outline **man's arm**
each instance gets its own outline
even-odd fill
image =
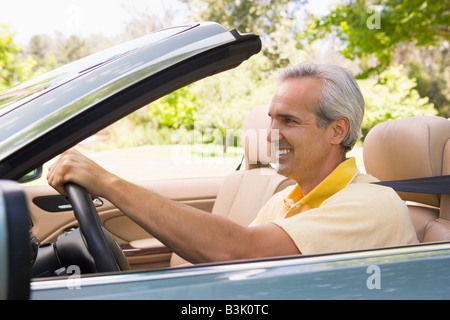
[[[62,155],[49,170],[48,178],[49,184],[61,193],[65,195],[64,184],[68,182],[74,182],[84,187],[89,193],[106,198],[110,201],[120,210],[158,239],[188,261],[195,263],[233,260],[297,254],[300,253],[294,242],[284,230],[275,224],[269,223],[254,227],[244,227],[222,217],[208,213],[186,205],[164,198],[153,192],[119,178],[100,167],[94,162],[75,151],[71,150]]]

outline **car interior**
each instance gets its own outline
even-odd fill
[[[364,142],[363,152],[365,169],[370,174],[382,181],[409,179],[423,177],[436,177],[450,174],[450,121],[442,117],[422,116],[387,121],[379,124],[370,131]],[[401,198],[407,203],[419,242],[434,242],[450,240],[450,195],[430,194],[398,192]]]
[[[265,134],[259,134],[261,129],[267,128],[270,122],[267,112],[268,106],[261,106],[252,110],[243,121],[244,164],[244,168],[236,171],[223,178],[211,178],[139,182],[146,188],[150,188],[167,197],[215,214],[219,214],[243,225],[249,224],[266,201],[275,193],[294,183],[282,176],[278,175],[269,163],[270,153]],[[446,175],[450,174],[450,121],[439,117],[416,117],[389,121],[378,125],[371,130],[364,143],[363,153],[366,172],[382,180],[395,180],[419,177]],[[104,226],[115,238],[122,249],[132,269],[147,269],[177,266],[186,262],[178,256],[126,216],[105,199],[98,199],[97,211]],[[413,222],[420,242],[450,241],[450,195],[399,193],[408,204]],[[34,224],[33,232],[40,243],[54,242],[63,234],[67,234],[79,226],[70,207],[62,205],[60,209],[51,212],[40,206],[38,200],[44,198],[51,202],[61,203],[66,200],[49,186],[24,187],[31,218]],[[258,146],[256,149],[248,146]]]
[[[272,195],[295,183],[294,181],[287,178],[276,173],[275,169],[270,164],[270,145],[267,141],[266,135],[270,122],[267,105],[263,105],[251,110],[244,119],[242,127],[243,132],[244,158],[245,170],[236,171],[227,176],[222,184],[211,212],[222,216],[242,225],[249,225],[254,219],[259,211]],[[170,265],[174,266],[183,265],[186,261],[174,253],[171,258]]]
[[[259,106],[251,111],[245,118],[243,122],[244,146],[244,156],[242,169],[234,171],[226,177],[193,179],[169,180],[161,180],[140,182],[144,187],[149,188],[173,200],[182,202],[213,214],[219,214],[243,225],[248,225],[255,217],[258,211],[271,196],[294,182],[276,173],[270,165],[270,148],[266,138],[266,129],[271,121],[268,115],[268,106]],[[185,263],[185,261],[123,214],[105,199],[94,199],[98,203],[96,209],[105,228],[116,238],[129,262],[131,269],[148,269],[175,266]],[[32,186],[24,188],[34,225],[33,232],[40,243],[48,242],[53,243],[62,235],[67,234],[79,227],[78,223],[65,198],[58,194],[50,186]],[[48,209],[48,203],[53,203],[52,210]]]

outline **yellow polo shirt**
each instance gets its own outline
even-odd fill
[[[309,193],[305,197],[297,185],[291,186],[273,196],[261,210],[250,226],[254,226],[269,222],[275,223],[286,231],[293,240],[302,254],[313,254],[331,252],[338,252],[418,243],[417,237],[407,207],[393,189],[369,183],[379,181],[370,175],[359,173],[354,158],[350,158],[340,164],[337,168]]]

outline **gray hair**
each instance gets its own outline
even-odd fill
[[[341,117],[347,118],[349,122],[349,130],[341,145],[343,152],[345,153],[352,149],[355,144],[361,137],[361,125],[364,115],[364,107],[365,103],[359,87],[353,75],[346,69],[333,65],[325,65],[309,63],[303,63],[280,70],[278,74],[278,79],[279,83],[289,79],[309,77],[321,81],[322,92],[318,102],[312,107],[314,112],[318,118],[317,127],[324,128],[328,127],[330,123]]]

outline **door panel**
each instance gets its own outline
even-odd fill
[[[106,229],[114,235],[126,254],[132,268],[141,268],[164,267],[169,265],[171,251],[163,245],[150,234],[126,216],[105,199],[100,199],[103,203],[96,209]],[[28,186],[24,188],[27,197],[31,218],[34,224],[33,231],[40,242],[55,242],[60,234],[78,227],[78,223],[69,207],[64,207],[65,198],[61,196],[50,186]],[[144,187],[154,191],[163,196],[173,200],[178,201],[211,213],[220,186],[225,178],[202,178],[200,179],[164,180],[156,181],[149,181],[139,184]],[[41,203],[42,197],[46,200],[46,206],[42,207]]]

